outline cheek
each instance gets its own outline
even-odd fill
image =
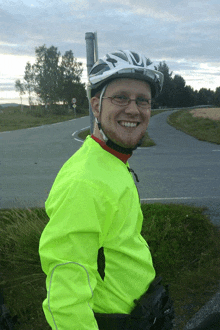
[[[111,109],[108,110],[110,111],[105,111],[102,113],[101,114],[101,119],[104,125],[108,127],[112,127],[113,126],[115,122],[117,117],[117,115],[115,111],[111,111]]]

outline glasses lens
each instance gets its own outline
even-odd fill
[[[149,108],[151,105],[151,100],[150,100],[143,98],[138,98],[137,97],[136,102],[139,107],[145,108]]]
[[[125,96],[121,95],[123,96],[116,96],[112,97],[112,103],[116,105],[123,106],[128,104],[129,102],[129,98]]]

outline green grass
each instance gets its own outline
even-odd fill
[[[45,111],[43,107],[38,106],[32,107],[32,111],[30,111],[28,106],[24,106],[23,112],[21,112],[20,107],[7,107],[3,109],[3,113],[0,114],[0,132],[9,131],[28,128],[33,127],[61,122],[77,118],[84,116],[88,116],[88,110],[82,109],[83,113],[75,116],[72,110],[70,112],[66,111],[64,115],[59,115],[51,114]]]
[[[164,284],[169,283],[171,296],[174,301],[178,325],[176,329],[181,330],[187,322],[211,297],[217,291],[220,277],[220,230],[212,224],[204,213],[205,208],[175,204],[159,204],[142,204],[142,210],[144,218],[142,234],[149,244],[157,274],[163,276]],[[0,286],[4,288],[5,300],[11,311],[12,315],[18,315],[20,323],[15,329],[26,330],[50,329],[49,325],[46,323],[42,309],[42,303],[46,296],[45,275],[41,269],[38,249],[40,236],[48,220],[45,209],[22,209],[0,210],[0,265],[1,269]]]
[[[220,121],[208,119],[209,118],[201,118],[193,117],[191,113],[189,111],[191,110],[180,110],[170,115],[167,120],[168,123],[178,129],[198,139],[198,140],[212,142],[210,143],[220,144]]]

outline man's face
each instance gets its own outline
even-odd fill
[[[140,140],[144,136],[149,123],[150,116],[151,112],[151,108],[145,109],[139,108],[134,101],[130,102],[127,106],[121,106],[112,104],[111,99],[102,99],[102,105],[101,116],[99,113],[99,97],[92,97],[91,102],[94,115],[101,122],[102,128],[106,136],[110,138],[115,143],[125,148],[131,148],[136,146]],[[151,88],[146,82],[133,79],[124,79],[118,79],[109,84],[105,92],[104,97],[120,96],[122,95],[130,98],[131,99],[135,99],[139,97],[149,99],[151,99]],[[139,123],[137,127],[128,127],[122,126],[122,122]],[[93,134],[99,139],[103,140],[96,123],[95,129]]]

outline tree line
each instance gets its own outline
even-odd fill
[[[22,95],[28,93],[30,108],[32,104],[33,93],[38,96],[40,103],[46,105],[49,110],[57,112],[61,111],[53,105],[61,104],[71,106],[72,98],[77,98],[77,104],[82,109],[88,109],[88,101],[86,95],[86,88],[85,84],[81,83],[82,71],[83,73],[82,63],[77,61],[73,54],[72,50],[66,51],[63,57],[56,47],[52,46],[48,48],[44,45],[35,49],[36,61],[32,66],[29,61],[26,65],[23,82],[16,80],[15,84],[15,88],[19,93],[22,101]],[[179,75],[171,76],[173,75],[165,61],[160,63],[154,68],[164,74],[164,84],[162,93],[154,100],[152,108],[166,107],[168,108],[189,107],[199,105],[211,105],[220,106],[220,87],[216,88],[216,92],[202,87],[199,91],[193,89],[191,86],[187,86],[183,77]]]
[[[164,75],[164,83],[162,92],[155,101],[153,105],[154,108],[163,107],[173,108],[188,107],[200,105],[211,105],[220,106],[220,87],[216,88],[216,92],[209,89],[202,88],[198,91],[193,89],[191,86],[187,86],[184,78],[180,75],[176,75],[172,77],[173,73],[169,68],[165,61],[158,64],[157,68],[155,65],[155,70],[161,71]]]

